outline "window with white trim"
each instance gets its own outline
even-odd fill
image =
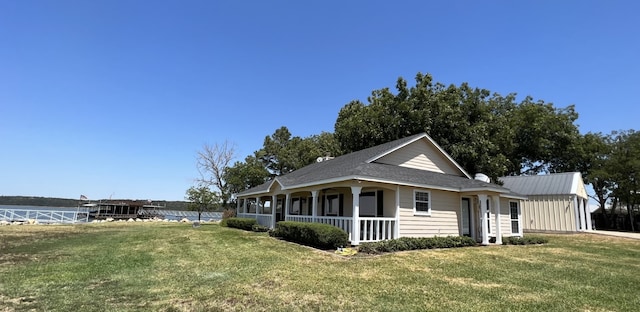
[[[520,233],[520,229],[519,212],[518,202],[512,201],[509,203],[510,209],[511,230],[512,234],[518,234]]]
[[[431,208],[430,191],[422,191],[414,190],[414,205],[413,209],[414,211],[414,215],[431,215]]]

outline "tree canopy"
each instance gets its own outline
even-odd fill
[[[614,131],[607,135],[599,133],[588,133],[584,135],[577,154],[585,182],[591,184],[594,192],[592,196],[598,203],[600,207],[607,207],[607,202],[610,208],[601,210],[608,222],[608,228],[619,228],[617,215],[620,205],[625,207],[628,219],[628,224],[631,230],[635,230],[633,214],[638,212],[640,201],[640,156],[640,133],[632,130]]]
[[[206,211],[214,209],[219,200],[219,196],[214,192],[206,185],[191,186],[186,192],[185,200],[189,201],[188,208],[191,210],[198,212],[198,221],[202,220],[201,219],[201,214]]]
[[[418,73],[415,78],[416,85],[410,88],[402,77],[397,80],[395,94],[388,88],[373,91],[366,105],[359,101],[352,101],[341,109],[335,124],[335,136],[344,152],[351,152],[425,131],[466,170],[472,174],[482,172],[493,178],[505,175],[534,174],[542,172],[557,172],[569,169],[575,165],[566,149],[574,146],[580,135],[577,127],[574,123],[578,116],[573,107],[555,108],[553,104],[528,97],[516,104],[516,93],[503,96],[485,89],[472,88],[466,82],[459,86],[434,83],[431,75]]]
[[[341,154],[339,146],[332,133],[326,132],[306,137],[292,136],[288,128],[284,126],[275,130],[273,134],[265,137],[263,147],[246,157],[244,161],[238,161],[226,169],[223,178],[230,193],[237,193],[241,191],[261,184],[274,177],[286,174],[315,162],[318,157],[327,156],[337,156]]]

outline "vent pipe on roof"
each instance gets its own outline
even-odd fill
[[[327,156],[329,155],[323,157],[319,157],[315,160],[318,162],[321,162],[333,159],[335,157]]]
[[[490,179],[487,175],[480,173],[476,173],[474,178],[476,179],[474,180],[479,180],[485,182],[490,183]]]

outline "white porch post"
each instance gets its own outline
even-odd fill
[[[273,194],[275,195],[272,195],[271,208],[272,211],[271,226],[270,226],[272,229],[275,228],[276,222],[276,213],[277,199],[277,195]]]
[[[353,209],[352,226],[352,230],[351,245],[359,245],[360,235],[360,230],[359,207],[359,197],[362,187],[356,186],[352,186],[351,188],[353,196]]]
[[[587,226],[587,230],[591,231],[592,230],[593,230],[591,217],[591,213],[590,209],[588,205],[588,201],[587,199],[583,199],[583,205],[585,208],[586,220]]]
[[[499,195],[495,195],[491,197],[493,197],[495,210],[495,215],[496,237],[496,244],[501,245],[502,245],[501,223],[501,214],[500,199]]]
[[[586,229],[585,212],[585,208],[582,200],[580,199],[577,200],[579,206],[580,220],[580,229],[581,231],[585,231]]]
[[[488,231],[487,226],[487,208],[488,210],[487,203],[487,195],[483,194],[478,194],[478,198],[480,202],[480,216],[481,224],[480,229],[481,227],[482,244],[484,245],[488,245],[489,243]]]
[[[580,230],[579,209],[578,205],[579,200],[577,196],[574,196],[573,201],[574,206],[575,222],[575,227],[576,231],[578,231]]]
[[[400,187],[398,184],[396,188],[395,201],[396,208],[395,211],[395,224],[393,238],[396,239],[400,237],[400,228],[399,230],[400,224]]]
[[[313,190],[312,192],[311,190],[312,200],[312,222],[316,223],[317,213],[317,204],[318,200],[317,195],[318,197],[318,192],[317,190]]]
[[[240,198],[236,198],[236,213],[239,212],[240,212]]]
[[[288,213],[290,209],[290,198],[291,194],[290,193],[286,193],[285,200],[285,202],[283,206],[285,217],[285,222],[286,220],[287,215],[288,217]]]

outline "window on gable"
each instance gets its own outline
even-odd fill
[[[430,192],[426,191],[420,191],[414,190],[414,215],[431,215],[431,207]]]

